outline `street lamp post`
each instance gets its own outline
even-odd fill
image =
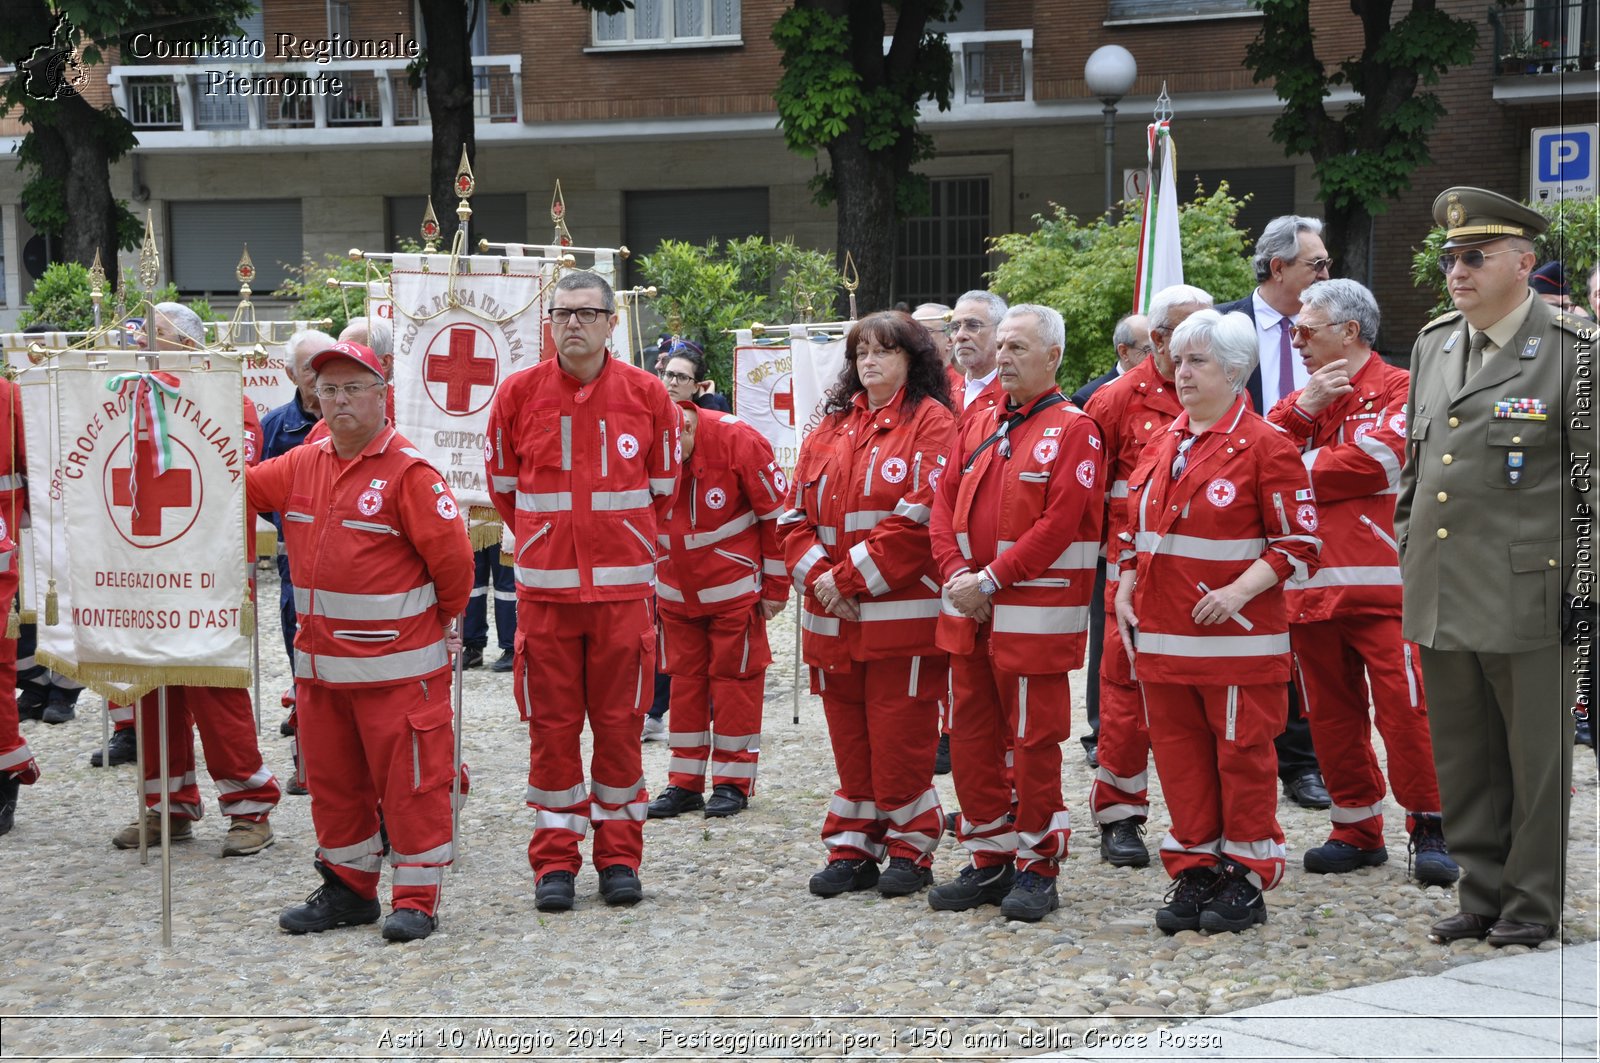
[[[1133,87],[1137,73],[1136,59],[1128,50],[1118,45],[1105,45],[1095,50],[1085,64],[1085,80],[1090,93],[1102,100],[1105,119],[1105,202],[1107,214],[1111,213],[1116,203],[1114,156],[1116,105]]]

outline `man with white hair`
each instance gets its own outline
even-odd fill
[[[954,365],[960,369],[964,378],[963,387],[952,391],[952,404],[959,418],[966,419],[969,409],[982,413],[1003,401],[1003,392],[997,382],[997,329],[1007,310],[1006,300],[995,294],[981,289],[965,292],[957,301],[949,324],[950,347]]]

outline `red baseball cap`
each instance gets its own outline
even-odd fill
[[[350,341],[343,341],[321,351],[312,356],[310,366],[314,372],[319,372],[330,362],[336,359],[343,358],[353,361],[377,375],[381,379],[385,378],[380,360],[370,348]]]

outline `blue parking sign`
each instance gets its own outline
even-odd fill
[[[1596,187],[1596,142],[1600,137],[1600,130],[1594,125],[1537,128],[1531,131],[1531,180],[1530,198],[1537,200],[1564,199],[1593,195]]]

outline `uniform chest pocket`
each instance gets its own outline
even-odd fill
[[[597,423],[598,445],[595,472],[602,477],[619,477],[630,482],[642,482],[647,476],[664,474],[658,455],[655,467],[646,470],[647,456],[653,448],[663,448],[670,459],[671,439],[652,439],[650,419],[635,411],[611,409],[601,415]]]
[[[1018,480],[1025,483],[1040,484],[1045,484],[1049,481],[1051,474],[1047,469],[1040,471],[1026,471],[1018,474]]]
[[[526,441],[526,456],[530,463],[539,468],[570,470],[572,463],[572,418],[563,415],[558,409],[533,411],[532,426]]]
[[[282,515],[285,521],[308,524],[314,522],[313,507],[313,499],[308,495],[292,495]]]
[[[1409,441],[1418,442],[1426,439],[1431,421],[1431,416],[1413,415],[1410,420],[1408,435]]]
[[[1484,480],[1487,486],[1508,490],[1523,490],[1539,484],[1554,461],[1549,445],[1556,437],[1549,422],[1533,422],[1517,420],[1495,420],[1488,424],[1485,437],[1487,446]]]

